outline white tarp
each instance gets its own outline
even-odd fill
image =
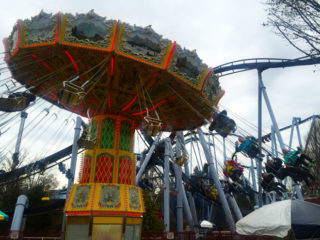
[[[280,237],[282,238],[288,235],[288,232],[291,228],[291,200],[286,200],[284,201],[276,202],[262,207],[256,210],[240,220],[236,224],[236,233],[244,235],[264,235]]]
[[[201,227],[204,228],[213,228],[213,224],[210,222],[206,220],[203,220],[200,224]]]

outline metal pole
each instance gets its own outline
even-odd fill
[[[291,149],[293,137],[294,131],[295,122],[295,118],[293,118],[292,121],[291,129],[290,134],[289,145],[289,149]]]
[[[182,130],[181,132],[177,132],[176,134],[177,138],[177,142],[179,138],[180,139],[183,150],[187,156],[188,155],[190,158],[190,153],[189,155],[187,149],[185,145],[185,141],[184,136]],[[190,172],[188,162],[187,160],[184,164],[184,166],[185,172],[187,176],[190,176]],[[192,152],[191,153],[192,155]]]
[[[137,186],[139,182],[143,173],[144,172],[146,167],[148,164],[154,150],[156,146],[159,142],[160,138],[162,134],[162,132],[160,132],[156,138],[156,140],[155,140],[150,148],[150,149],[148,153],[143,161],[141,166],[136,176],[136,184]]]
[[[178,181],[178,184],[182,185],[180,186],[181,192],[183,199],[183,207],[185,215],[186,215],[187,221],[191,228],[194,229],[192,215],[191,211],[186,194],[184,186],[181,180],[180,184]]]
[[[24,111],[22,112],[21,113],[21,119],[20,126],[19,130],[16,144],[15,148],[15,152],[12,157],[13,159],[13,168],[14,168],[18,165],[19,161],[19,154],[22,138],[24,127],[25,121],[28,115],[29,114]]]
[[[192,157],[193,155],[193,146],[192,139],[193,135],[191,135],[190,150],[190,155],[189,153],[190,157],[190,166],[189,171],[190,169],[190,174],[192,174],[193,170],[192,166],[193,167],[192,163],[193,159]]]
[[[294,190],[296,191],[297,197],[298,199],[303,201],[304,199],[303,195],[302,194],[300,186],[297,184],[294,185]]]
[[[210,204],[209,215],[208,219],[211,223],[212,220],[213,212],[214,205],[212,203]]]
[[[257,191],[257,187],[256,182],[255,173],[253,160],[251,157],[251,165],[250,169],[252,177],[253,190],[256,192]],[[255,205],[258,205],[258,197],[256,193],[254,193],[254,197]]]
[[[241,220],[239,219],[243,218],[243,216],[238,205],[236,201],[232,195],[228,194],[227,197],[229,203],[232,208],[234,213],[235,213],[237,220]]]
[[[300,133],[298,121],[302,121],[301,120],[300,118],[295,118],[295,122],[297,133],[299,144],[299,146],[302,150],[302,142]]]
[[[184,193],[183,198],[184,204],[184,208],[190,227],[192,226],[194,231],[197,232],[197,227],[196,227],[198,224],[197,220],[197,216],[195,206],[193,197],[191,193],[189,192],[187,192],[187,198],[184,186],[181,181],[183,191]],[[184,165],[185,173],[188,178],[190,178],[190,174],[188,160]],[[192,152],[188,155],[191,157]],[[191,222],[190,220],[191,218]]]
[[[272,197],[272,202],[276,202],[276,194],[277,193],[273,192]]]
[[[190,177],[190,173],[188,161],[187,160],[184,164],[184,168],[186,176]]]
[[[76,119],[76,121],[74,137],[72,149],[71,161],[70,170],[70,174],[71,178],[68,179],[67,195],[69,193],[74,182],[75,178],[76,165],[78,152],[78,147],[77,142],[80,136],[80,133],[82,121],[80,117],[78,116]],[[62,232],[64,232],[65,228],[66,220],[66,216],[64,212],[62,222]]]
[[[226,148],[225,139],[223,136],[223,150],[224,156],[224,160],[227,160]]]
[[[176,204],[177,218],[177,232],[183,232],[183,205],[182,186],[182,176],[181,167],[180,167],[175,164],[174,163],[175,181],[178,192]]]
[[[296,125],[297,129],[297,134],[300,146],[302,148],[301,136],[300,135],[299,129],[297,124],[297,120],[298,118],[293,117],[292,123],[290,136],[289,149],[293,148],[292,147],[292,141],[294,132],[294,128]],[[288,184],[288,182],[287,177],[284,181],[285,185],[290,184],[288,185],[292,186],[292,182],[294,182],[294,191],[296,192],[298,200],[304,200],[300,186],[296,183],[295,182],[291,177]]]
[[[266,205],[270,204],[270,194],[267,192],[266,191],[265,198],[265,203]]]
[[[204,136],[202,131],[200,127],[198,130],[199,138],[207,160],[209,167],[212,178],[213,177],[215,185],[217,189],[219,198],[224,210],[229,227],[231,232],[234,233],[235,231],[235,226],[233,218],[224,192],[221,185],[218,174],[215,169],[214,164],[210,156],[204,137]]]
[[[66,192],[69,192],[74,182],[75,178],[76,165],[78,152],[78,147],[77,142],[80,136],[81,126],[81,118],[78,116],[76,119],[76,124],[75,128],[74,139],[72,148],[71,163],[70,169],[71,175],[72,177],[69,179],[68,184],[68,191]]]
[[[262,194],[262,188],[260,183],[261,179],[262,167],[261,150],[262,140],[262,90],[264,86],[263,87],[262,78],[262,71],[260,70],[258,70],[258,80],[259,78],[258,87],[258,138],[259,156],[256,161],[257,163],[257,168],[258,188],[258,193],[259,207],[262,207],[263,203]]]
[[[260,88],[264,97],[265,102],[271,119],[272,121],[273,126],[279,142],[282,150],[285,146],[281,135],[279,130],[278,125],[273,112],[269,99],[265,89],[265,87],[262,80],[261,70],[258,70],[259,78],[259,82]]]
[[[272,151],[273,156],[278,157],[277,143],[276,140],[275,132],[273,126],[271,126],[271,139],[272,143],[271,141],[273,147],[272,149],[273,153]]]
[[[271,140],[271,152],[273,158],[275,155],[275,144],[272,134],[273,134],[272,130],[273,131],[272,125],[271,127],[271,131],[269,132],[271,132],[270,136]]]
[[[28,197],[25,195],[20,195],[17,200],[13,218],[12,221],[10,230],[10,234],[12,237],[16,236],[15,240],[16,238],[17,240],[20,234],[24,229],[23,228],[23,217],[25,208],[29,207],[28,206]]]
[[[194,225],[194,231],[197,232],[198,232],[199,222],[198,224],[197,210],[196,212],[195,202],[193,197],[191,193],[189,191],[188,193],[188,198],[191,209],[192,216]]]
[[[216,168],[217,173],[218,171],[218,166],[217,157],[215,143],[214,139],[214,135],[212,135],[212,140],[214,151],[214,156]]]
[[[170,217],[169,213],[170,201],[170,195],[169,172],[170,171],[169,164],[169,158],[171,157],[172,153],[172,148],[170,139],[166,138],[168,139],[165,139],[165,151],[164,158],[165,156],[164,167],[164,182],[165,186],[164,197],[164,217],[165,227],[165,231],[168,232],[170,231]]]

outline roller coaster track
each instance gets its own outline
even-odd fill
[[[313,65],[320,63],[320,56],[315,56],[313,57],[305,57],[294,59],[267,58],[259,58],[245,59],[229,62],[213,68],[213,72],[217,74],[220,77],[230,75],[236,73],[252,70],[258,70],[262,71],[271,68],[282,68],[298,66]]]

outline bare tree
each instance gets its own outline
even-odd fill
[[[320,171],[320,121],[319,119],[315,119],[311,127],[307,138],[305,150],[306,154],[310,156],[311,158],[316,160],[313,166],[310,170],[311,174],[317,178],[319,181]],[[319,184],[315,184],[312,190],[308,190],[306,194],[307,197],[315,198],[319,198],[320,196],[320,186]]]
[[[267,0],[266,3],[268,7],[268,22],[263,26],[271,26],[275,31],[278,34],[289,42],[294,47],[305,55],[309,56],[318,55],[320,54],[320,2],[317,0]]]

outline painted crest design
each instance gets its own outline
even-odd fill
[[[86,208],[88,205],[90,191],[92,186],[88,185],[79,185],[81,186],[77,186],[76,189],[74,196],[73,201],[71,205],[74,208]]]
[[[116,209],[121,207],[120,194],[120,186],[114,185],[102,185],[101,187],[101,191],[99,205],[100,207],[109,208],[114,208]]]
[[[139,196],[139,189],[134,187],[129,187],[129,207],[132,209],[136,210],[140,210],[141,208]]]

